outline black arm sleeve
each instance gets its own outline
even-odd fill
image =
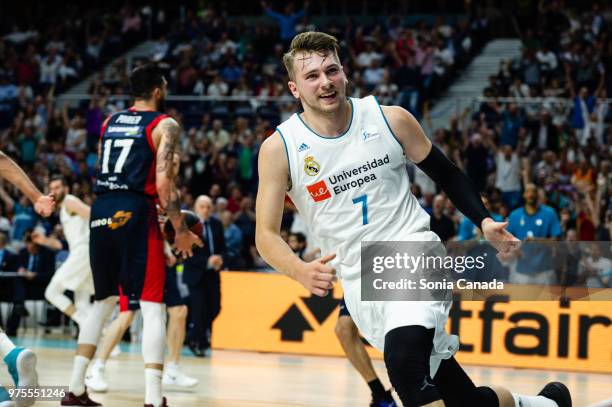
[[[469,177],[465,174],[440,151],[437,147],[432,145],[432,149],[425,159],[416,165],[435,182],[439,185],[460,212],[467,216],[479,229],[483,219],[491,216],[482,202],[479,193]]]

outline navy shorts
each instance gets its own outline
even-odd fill
[[[186,302],[179,292],[176,267],[166,267],[166,276],[164,292],[164,303],[168,307],[172,307],[186,305]],[[135,311],[140,309],[140,304],[137,302],[129,303],[127,296],[120,296],[120,312],[129,311],[127,310]]]
[[[124,296],[129,304],[137,303],[141,300],[162,303],[164,294],[165,278],[165,262],[163,250],[164,241],[157,220],[157,213],[154,200],[144,195],[125,191],[107,193],[99,196],[92,206],[90,225],[90,258],[94,282],[96,301],[117,295]]]
[[[343,316],[347,316],[349,317],[351,316],[349,312],[345,302],[344,297],[343,297],[340,302],[339,305],[339,317]]]
[[[166,282],[164,296],[164,302],[167,307],[171,307],[185,305],[187,304],[181,295],[178,287],[177,274],[176,266],[171,268],[167,268],[166,275]]]

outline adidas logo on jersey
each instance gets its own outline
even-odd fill
[[[307,145],[308,144],[303,143],[299,146],[298,151],[298,152],[302,152],[307,150],[311,148]]]
[[[307,185],[307,189],[310,195],[316,203],[328,199],[332,196],[324,180],[320,181],[315,183],[311,185]]]

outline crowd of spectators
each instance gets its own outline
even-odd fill
[[[143,37],[147,20],[153,20],[152,33],[160,33],[149,58],[167,69],[172,94],[249,97],[251,102],[227,104],[214,102],[168,103],[168,112],[183,125],[181,178],[186,207],[202,194],[208,194],[231,213],[231,223],[241,228],[238,267],[254,267],[259,260],[254,250],[254,197],[257,187],[257,151],[264,139],[272,133],[274,126],[299,108],[296,102],[281,103],[261,102],[251,96],[287,96],[287,76],[281,61],[289,39],[297,32],[312,28],[308,2],[293,10],[291,3],[283,10],[276,10],[263,1],[260,16],[270,24],[246,24],[240,19],[233,20],[211,8],[188,10],[174,19],[166,18],[163,12],[124,6],[117,15],[99,17],[97,25],[78,17],[36,32],[16,28],[3,38],[3,82],[0,86],[0,110],[2,114],[0,147],[18,160],[39,185],[45,186],[50,174],[60,173],[70,180],[73,192],[89,204],[93,199],[91,181],[96,169],[99,131],[105,116],[128,106],[129,101],[121,96],[129,93],[128,71],[143,61],[115,60],[106,72],[98,71],[89,87],[90,98],[76,106],[68,102],[57,102],[57,95],[71,81],[62,76],[61,63],[51,72],[43,64],[51,56],[76,61],[71,78],[80,79],[91,68],[100,67],[106,57]],[[351,95],[377,94],[381,102],[402,104],[418,115],[424,105],[485,41],[488,23],[483,19],[472,21],[467,18],[451,26],[441,18],[430,24],[422,21],[412,26],[404,25],[398,17],[385,17],[370,25],[349,22],[321,27],[337,36],[341,42],[343,63],[352,83]],[[23,61],[30,61],[28,78],[21,76]],[[11,239],[20,240],[23,233],[12,230]],[[9,210],[11,216],[19,215],[15,206]],[[7,187],[8,195],[17,196],[12,188]]]
[[[171,87],[174,93],[217,97],[226,96],[259,97],[290,96],[286,84],[288,77],[282,64],[282,55],[288,48],[290,41],[297,32],[317,29],[336,35],[341,45],[341,60],[351,82],[351,95],[358,96],[374,93],[385,103],[402,104],[419,116],[425,104],[449,82],[458,68],[463,67],[486,40],[488,31],[488,20],[466,18],[452,25],[440,17],[430,24],[423,20],[412,26],[405,25],[398,16],[387,17],[373,24],[360,24],[349,20],[343,23],[325,23],[319,26],[312,23],[308,1],[298,10],[291,1],[281,10],[274,10],[268,3],[261,1],[262,10],[273,25],[247,24],[241,21],[231,23],[212,9],[206,9],[200,12],[188,12],[183,20],[171,25],[169,32],[158,39],[152,59],[166,65],[170,73]],[[248,108],[257,109],[261,104],[253,97],[253,102],[242,106],[241,114],[250,117],[253,113]],[[299,106],[293,102],[289,106],[267,105],[281,115],[282,110],[294,111]],[[219,107],[217,115],[229,112]]]
[[[70,181],[72,192],[88,203],[93,202],[92,181],[97,163],[97,144],[101,124],[107,115],[128,106],[128,70],[142,61],[116,60],[108,73],[99,72],[89,86],[90,98],[77,107],[56,101],[59,92],[145,36],[144,30],[153,21],[157,39],[149,57],[167,70],[172,95],[241,96],[248,100],[228,102],[170,102],[168,112],[183,125],[181,178],[183,206],[190,209],[198,196],[208,195],[214,203],[214,215],[225,227],[228,262],[232,269],[267,268],[254,246],[255,217],[254,199],[257,188],[257,160],[259,145],[273,132],[274,126],[300,108],[296,101],[270,102],[259,97],[288,95],[282,56],[293,33],[314,28],[332,33],[340,40],[343,65],[350,81],[350,96],[377,95],[381,103],[402,105],[420,118],[430,103],[487,40],[489,28],[487,19],[467,17],[451,24],[441,18],[408,26],[397,16],[385,17],[373,24],[360,24],[350,20],[315,28],[308,3],[279,10],[262,1],[262,17],[270,24],[248,24],[240,19],[231,20],[211,7],[187,12],[169,20],[163,12],[125,6],[120,13],[108,15],[86,24],[87,18],[67,18],[38,31],[18,27],[0,39],[0,149],[18,160],[37,184],[44,188],[51,174],[60,173]],[[551,206],[558,228],[551,226],[542,237],[570,240],[609,240],[612,223],[610,149],[612,138],[607,101],[600,100],[610,93],[610,75],[606,73],[612,48],[607,10],[595,3],[587,12],[573,12],[554,1],[540,5],[538,29],[524,31],[522,57],[503,63],[497,76],[489,78],[485,97],[509,96],[517,98],[516,103],[500,103],[488,99],[477,108],[452,119],[448,128],[433,131],[432,140],[472,178],[496,219],[510,219],[511,227],[524,228],[513,212],[531,204]],[[477,230],[418,168],[410,168],[413,193],[432,216],[432,227],[445,240],[476,239]],[[9,185],[0,186],[0,233],[7,235],[7,246],[18,251],[25,247],[30,230],[41,226],[62,237],[54,221],[40,223],[30,204]],[[308,245],[308,232],[289,204],[283,222],[283,234],[295,251],[311,257],[317,249]],[[544,101],[521,100],[540,95]],[[570,104],[555,97],[571,98]]]
[[[582,14],[562,7],[562,1],[541,2],[536,27],[527,29],[522,37],[521,56],[514,60],[502,61],[498,75],[490,77],[479,106],[466,109],[461,116],[453,118],[449,129],[436,129],[432,140],[467,173],[481,192],[487,206],[498,220],[508,219],[510,231],[522,240],[555,239],[569,241],[609,241],[612,233],[612,177],[610,155],[612,151],[612,115],[609,109],[611,85],[610,60],[612,53],[610,9],[604,10],[597,2]],[[413,187],[423,206],[432,212],[432,228],[445,240],[472,240],[478,232],[473,224],[457,212],[450,201],[437,193],[435,185],[417,170]],[[611,254],[609,244],[597,255],[609,260],[599,271],[583,262],[581,277],[571,277],[574,283],[587,281],[598,286],[612,286]]]

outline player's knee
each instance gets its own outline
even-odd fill
[[[105,305],[103,306],[110,306],[114,307],[117,303],[119,298],[118,296],[109,296],[104,299],[100,300],[97,300],[96,303],[100,303]]]
[[[505,388],[498,386],[480,386],[477,388],[478,396],[478,405],[488,406],[509,407],[515,407],[515,402],[511,392]]]
[[[181,306],[176,306],[168,308],[168,312],[170,316],[170,318],[174,319],[180,322],[186,320],[188,312],[188,309],[186,305],[179,305]]]
[[[46,288],[44,294],[46,300],[52,303],[54,302],[57,297],[57,296],[63,294],[60,290],[60,286],[52,280],[51,281]]]
[[[348,317],[339,317],[335,327],[335,333],[338,338],[341,342],[344,342],[352,340],[356,337],[358,337],[358,331],[356,326],[352,318]]]
[[[97,345],[102,329],[103,325],[110,315],[118,300],[117,296],[112,296],[105,299],[96,301],[95,301],[90,314],[80,331],[78,343],[81,344],[88,344]]]
[[[128,329],[132,323],[135,315],[134,311],[128,310],[130,311],[125,311],[120,313],[118,318],[120,322],[121,328],[124,331]]]
[[[97,316],[103,318],[105,321],[109,317],[116,305],[118,301],[118,296],[111,296],[101,300],[95,302],[91,312],[95,312]]]
[[[49,303],[53,304],[56,295],[56,291],[52,284],[49,284],[45,290],[44,295],[45,298]]]
[[[438,390],[430,377],[429,362],[433,340],[433,329],[429,329],[419,326],[404,326],[392,330],[385,336],[384,358],[390,379],[404,405],[410,405],[421,406],[441,399]]]
[[[165,325],[166,317],[166,313],[165,304],[147,301],[140,301],[140,307],[144,322],[153,321],[160,321]]]

